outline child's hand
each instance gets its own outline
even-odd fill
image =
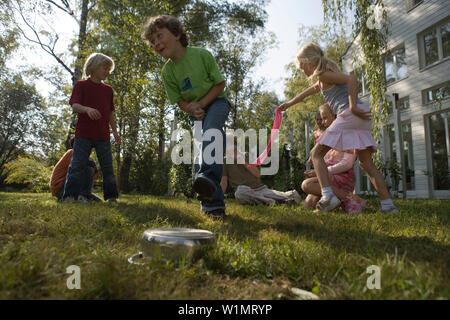
[[[86,107],[86,113],[92,121],[93,120],[97,120],[101,118],[102,116],[100,112],[96,109],[88,107]]]
[[[196,102],[191,102],[193,103],[189,103],[189,104],[187,107],[189,111],[189,114],[196,118],[197,120],[201,120],[204,118],[205,114],[204,110],[203,109],[200,104]]]
[[[314,177],[316,177],[316,175],[315,170],[307,170],[303,173],[309,178]]]
[[[371,115],[370,111],[367,112],[361,109],[356,106],[352,107],[350,105],[350,111],[356,116],[364,120],[371,120]]]
[[[284,103],[279,106],[278,107],[280,111],[286,111],[291,105],[287,102]]]

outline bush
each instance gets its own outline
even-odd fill
[[[170,170],[170,184],[174,194],[182,194],[189,198],[194,198],[194,192],[192,187],[193,183],[192,178],[192,165],[184,164],[180,164],[178,165],[174,164]]]
[[[5,182],[8,184],[22,184],[26,185],[26,190],[32,192],[49,192],[49,183],[51,175],[52,169],[44,166],[42,163],[33,158],[19,156],[17,159],[5,164],[7,175]]]

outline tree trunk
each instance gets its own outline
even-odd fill
[[[90,0],[83,0],[81,6],[80,26],[79,30],[78,45],[78,52],[75,63],[75,68],[74,73],[72,79],[73,85],[82,78],[82,71],[83,61],[85,57],[84,52],[84,44],[86,39],[87,31],[87,25],[89,9],[88,6]]]
[[[158,121],[158,158],[160,162],[164,159],[165,143],[165,120],[164,122],[165,111],[164,107],[159,108]]]
[[[129,192],[131,191],[129,179],[130,171],[133,158],[133,156],[130,152],[126,152],[123,159],[122,165],[120,169],[120,178],[119,182],[120,190],[124,192]]]
[[[174,110],[174,118],[171,127],[170,138],[169,136],[170,141],[168,153],[169,158],[171,155],[172,150],[176,142],[172,141],[172,136],[173,132],[177,129],[178,119],[177,120],[176,110]],[[174,195],[174,191],[171,186],[170,176],[169,174],[168,190],[168,194],[169,196],[173,196]]]
[[[136,144],[138,140],[139,126],[139,120],[140,116],[138,114],[137,118],[132,121],[130,126],[131,130],[128,136],[127,145],[123,144],[126,141],[122,140],[122,147],[123,145],[124,154],[122,162],[120,166],[120,151],[117,152],[116,159],[118,166],[119,177],[118,178],[118,186],[119,190],[126,192],[132,191],[131,190],[129,179],[131,166],[133,160],[136,153]]]
[[[85,57],[84,52],[84,44],[86,39],[87,33],[87,26],[89,9],[88,7],[90,0],[82,0],[81,7],[80,25],[78,39],[78,53],[75,62],[75,67],[74,71],[72,75],[72,85],[75,85],[76,82],[82,78],[82,68]],[[69,149],[70,145],[69,141],[72,134],[74,134],[77,120],[76,119],[76,113],[77,112],[73,111],[71,120],[69,126],[68,134],[65,142],[66,148]]]
[[[165,136],[163,131],[161,130],[159,133],[158,138],[159,142],[158,143],[158,157],[159,161],[160,161],[164,160],[165,144]]]

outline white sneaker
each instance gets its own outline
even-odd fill
[[[297,204],[298,203],[301,201],[301,197],[300,196],[296,190],[293,190],[292,195],[291,193],[290,199],[294,200]]]
[[[322,197],[319,201],[317,205],[317,209],[321,212],[325,212],[330,211],[336,208],[340,205],[341,202],[334,194],[331,198],[325,199]]]
[[[395,206],[392,206],[384,210],[382,209],[381,208],[379,212],[384,214],[385,213],[400,213],[399,209],[394,205]]]

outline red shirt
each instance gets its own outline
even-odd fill
[[[102,117],[97,120],[91,120],[86,113],[78,114],[78,121],[76,126],[75,137],[103,140],[110,140],[110,133],[109,124],[111,113],[115,110],[113,100],[113,91],[110,85],[102,83],[96,83],[89,79],[85,80],[79,80],[74,86],[69,103],[71,105],[77,103],[83,106],[90,107],[96,109],[101,113]]]

